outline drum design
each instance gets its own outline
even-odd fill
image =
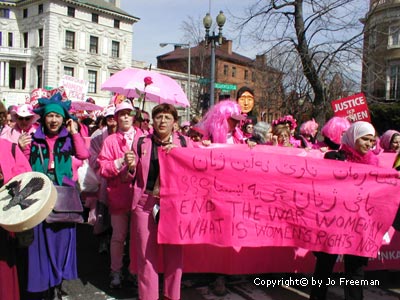
[[[18,232],[24,231],[32,228],[44,220],[54,207],[57,195],[56,189],[50,179],[44,174],[37,172],[28,172],[16,176],[0,189],[0,226],[9,231]]]

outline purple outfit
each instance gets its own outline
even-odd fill
[[[77,278],[76,239],[76,227],[74,223],[55,223],[51,224],[44,222],[34,227],[34,240],[28,250],[28,281],[27,290],[30,292],[41,292],[61,284],[63,279],[69,280]],[[85,142],[80,134],[72,134],[72,143],[73,151],[68,155],[71,156],[75,152],[76,157],[80,159],[85,159],[89,157],[89,153],[85,145]],[[53,149],[50,142],[41,130],[35,132],[35,138],[42,138]],[[67,134],[65,127],[61,132],[60,136]],[[57,178],[57,164],[55,167],[55,175]],[[72,175],[72,164],[68,167],[71,168],[70,172]],[[55,177],[50,179],[56,181]]]

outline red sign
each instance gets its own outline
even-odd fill
[[[45,89],[41,88],[38,88],[31,91],[30,97],[26,102],[27,104],[31,104],[34,108],[35,107],[38,105],[38,99],[41,98],[48,98],[50,95],[49,91]]]
[[[350,121],[354,122],[359,121],[364,121],[371,122],[370,115],[368,108],[367,102],[364,93],[359,93],[351,96],[336,100],[332,101],[331,104],[335,116],[342,117],[348,117]]]

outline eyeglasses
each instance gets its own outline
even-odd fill
[[[19,117],[17,119],[20,121],[24,121],[22,120],[26,121],[30,121],[32,117]]]
[[[144,122],[149,123],[150,121],[150,119],[143,119],[142,122]]]

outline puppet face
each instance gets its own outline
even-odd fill
[[[245,91],[238,99],[238,103],[241,107],[243,113],[247,113],[251,111],[253,109],[254,105],[254,95],[247,91]]]

